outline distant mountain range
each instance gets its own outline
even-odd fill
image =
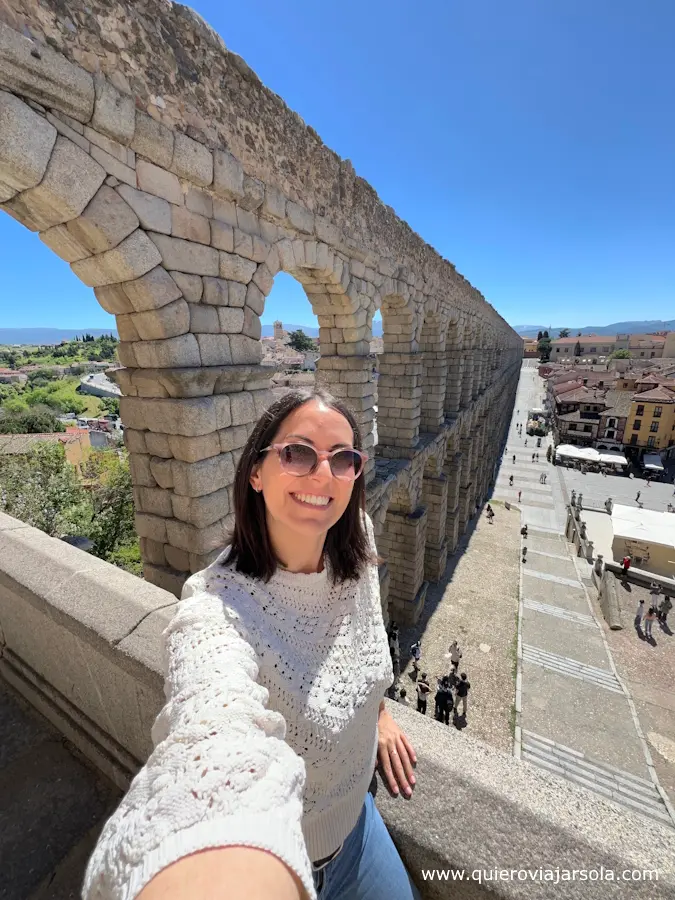
[[[28,328],[0,328],[0,345],[31,345],[58,344],[64,340],[71,340],[88,332],[95,337],[110,333],[117,334],[116,329],[112,328],[105,329],[95,328],[67,329],[36,327]],[[310,337],[318,338],[319,334],[318,327],[288,323],[284,323],[284,327],[287,331],[302,330]],[[267,323],[262,325],[262,336],[273,336],[273,324]],[[379,320],[373,324],[373,336],[382,336],[382,324]]]
[[[539,331],[548,330],[551,338],[557,337],[559,331],[563,328],[568,328],[571,336],[576,336],[580,331],[582,335],[594,334],[601,335],[615,335],[621,333],[627,333],[636,334],[675,330],[675,319],[669,320],[648,320],[619,322],[604,326],[586,326],[582,327],[541,325],[513,325],[514,330],[523,337],[532,337],[536,338]]]

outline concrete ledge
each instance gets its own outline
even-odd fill
[[[412,800],[392,799],[382,785],[378,783],[377,804],[408,867],[425,900],[472,900],[490,895],[507,898],[615,898],[627,896],[656,900],[675,896],[675,831],[654,824],[558,777],[498,751],[395,702],[387,701],[387,706],[410,739],[418,755],[417,784]],[[488,881],[481,886],[477,881],[431,882],[422,878],[422,870],[452,868],[466,871],[504,869],[612,869],[618,880],[625,869],[658,869],[658,881],[611,883],[606,881],[564,882],[557,884],[527,880]]]

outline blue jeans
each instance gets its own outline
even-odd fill
[[[320,870],[314,873],[314,882],[319,900],[420,900],[420,895],[410,880],[408,874],[376,806],[372,795],[367,793],[362,811],[355,827],[346,839],[338,856]]]

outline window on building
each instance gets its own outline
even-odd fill
[[[604,381],[599,381],[598,383],[598,387],[603,387],[604,385]]]
[[[649,436],[647,442],[647,446],[651,448],[655,447],[657,444],[657,438],[653,437],[654,436]]]
[[[608,346],[603,346],[603,352],[606,353],[610,352],[610,347]]]
[[[655,433],[658,432],[659,428],[659,423],[655,421],[653,421],[650,426],[650,431]]]
[[[590,405],[586,405],[582,408],[586,411],[590,411],[591,408]]]
[[[651,351],[650,356],[652,359],[655,355],[655,351]]]
[[[637,445],[638,437],[636,434],[632,434],[630,440],[630,444],[633,445]]]
[[[569,348],[567,347],[565,347],[564,350],[565,353],[568,353],[569,352]]]
[[[615,437],[615,431],[611,430],[608,430],[606,433],[606,437],[609,439],[614,439]]]
[[[588,352],[592,354],[597,352],[597,348],[595,346],[591,346]]]
[[[639,419],[635,419],[633,425],[633,430],[635,431],[639,431],[641,427],[641,420]]]
[[[642,404],[637,406],[636,415],[640,416],[644,415],[644,404],[643,406]]]
[[[644,351],[641,351],[640,356],[643,357],[644,357],[645,353],[644,355]]]
[[[661,417],[662,413],[662,407],[660,406],[655,406],[653,412],[653,418],[657,418]]]
[[[569,426],[569,430],[576,430],[576,426],[577,427],[575,423],[570,423]]]
[[[627,388],[628,387],[628,383],[627,382],[623,382],[623,388]]]
[[[560,348],[558,347],[556,347],[556,353],[559,353],[560,352]]]

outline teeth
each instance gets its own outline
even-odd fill
[[[294,495],[301,501],[310,504],[318,506],[326,506],[330,501],[330,497],[323,497],[312,495],[298,494]]]

